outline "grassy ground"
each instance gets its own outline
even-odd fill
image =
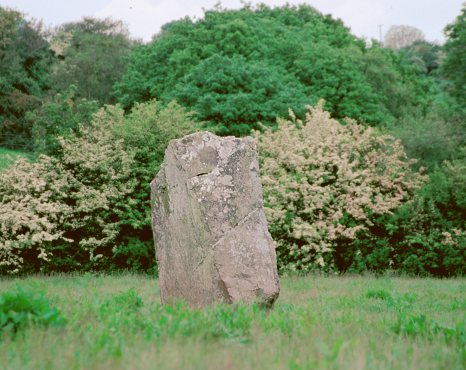
[[[0,369],[275,369],[464,369],[466,364],[466,281],[462,279],[443,280],[425,279],[358,277],[332,277],[314,276],[295,278],[283,278],[280,297],[272,311],[266,312],[257,307],[238,306],[231,308],[223,305],[201,310],[191,310],[182,304],[164,307],[160,305],[157,281],[147,276],[129,275],[112,276],[87,274],[0,280],[0,292],[11,291],[20,286],[35,292],[44,291],[51,305],[59,309],[67,322],[60,327],[27,326],[14,334],[7,332],[0,339]]]
[[[6,168],[14,161],[16,157],[21,156],[29,157],[20,151],[17,151],[4,148],[0,148],[0,171]]]

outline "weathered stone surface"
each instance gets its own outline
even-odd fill
[[[240,139],[232,137],[221,138],[208,132],[200,132],[169,143],[161,169],[151,184],[152,219],[158,267],[162,303],[184,298],[191,306],[199,307],[220,301],[231,303],[240,302],[250,303],[254,301],[268,305],[273,304],[279,293],[279,285],[274,244],[268,231],[262,203],[262,187],[260,182],[257,155],[254,141],[249,138]]]

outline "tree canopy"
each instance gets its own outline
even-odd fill
[[[52,46],[59,59],[54,66],[51,78],[54,88],[58,92],[66,90],[72,84],[76,86],[76,96],[90,100],[95,100],[103,104],[113,103],[112,87],[121,77],[126,69],[126,59],[131,51],[133,44],[126,27],[122,22],[109,19],[102,20],[88,17],[79,22],[67,23],[57,28],[52,39]]]
[[[466,65],[466,6],[463,6],[461,13],[452,24],[448,25],[445,29],[445,33],[447,37],[447,41],[445,47],[446,57],[442,68],[444,76],[452,83],[448,88],[448,90],[459,102],[464,107],[466,104],[466,73],[464,73]]]
[[[417,95],[423,93],[417,78],[420,70],[403,66],[403,59],[388,50],[379,54],[377,45],[367,48],[364,41],[353,36],[341,21],[322,14],[312,7],[304,5],[275,8],[260,5],[255,8],[247,7],[237,10],[214,9],[206,12],[204,18],[196,21],[187,18],[167,24],[151,43],[139,46],[131,56],[128,69],[121,81],[115,85],[115,94],[121,104],[128,110],[134,103],[155,98],[167,102],[174,99],[196,112],[198,120],[203,121],[223,134],[248,134],[258,121],[270,126],[275,125],[275,116],[286,116],[288,107],[293,107],[298,115],[304,112],[304,104],[314,104],[323,97],[326,102],[325,106],[335,118],[351,117],[372,125],[389,124],[397,115],[397,110],[422,104]],[[371,64],[376,53],[381,69]],[[387,72],[391,78],[385,79]]]
[[[11,148],[29,148],[31,132],[30,127],[24,119],[25,113],[40,104],[40,97],[49,89],[48,72],[52,59],[52,55],[41,22],[27,21],[21,13],[0,6],[0,145],[7,146]]]

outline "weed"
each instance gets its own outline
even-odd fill
[[[43,291],[33,292],[28,290],[18,285],[15,290],[3,292],[0,296],[0,331],[15,333],[31,324],[42,326],[59,326],[63,325],[65,321],[58,310],[51,306]]]
[[[432,340],[438,336],[443,336],[446,341],[449,342],[456,339],[462,346],[466,345],[466,336],[465,323],[463,322],[459,323],[456,327],[449,327],[442,325],[435,321],[428,318],[423,314],[411,314],[401,313],[398,315],[397,322],[392,327],[392,331],[398,334],[410,336],[418,336],[430,340]]]
[[[367,299],[368,298],[384,300],[384,301],[391,302],[393,301],[393,299],[390,293],[390,292],[387,291],[382,289],[377,289],[379,290],[368,290],[366,294]]]

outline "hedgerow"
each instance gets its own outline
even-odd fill
[[[378,134],[373,128],[362,126],[351,120],[341,124],[324,111],[321,104],[314,108],[310,106],[304,122],[296,119],[290,111],[291,120],[278,120],[279,130],[266,130],[263,134],[258,134],[265,207],[271,233],[277,244],[278,265],[281,271],[308,271],[317,268],[327,270],[346,270],[357,255],[365,251],[354,247],[359,235],[369,232],[374,233],[374,226],[384,222],[385,217],[392,214],[399,206],[413,197],[414,191],[420,187],[426,177],[411,170],[412,161],[408,159],[400,142],[389,135]],[[387,268],[391,263],[387,255]]]

